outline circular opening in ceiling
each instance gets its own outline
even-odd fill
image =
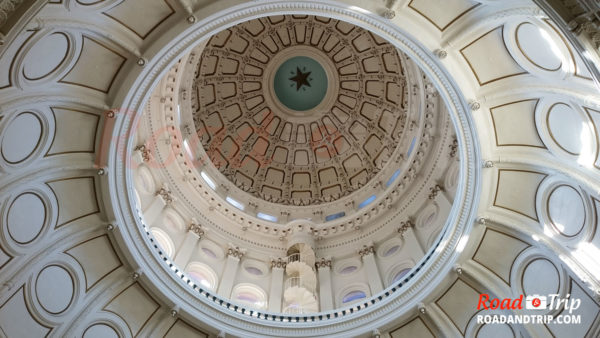
[[[274,90],[279,101],[288,108],[298,111],[308,111],[318,106],[326,95],[328,82],[326,72],[319,62],[309,57],[303,56],[294,56],[283,62],[277,69],[273,82]]]
[[[203,181],[227,182],[230,195],[245,211],[255,209],[257,218],[275,223],[283,223],[296,218],[310,219],[313,211],[282,217],[276,215],[286,211],[273,209],[285,205],[302,208],[339,201],[353,194],[357,206],[367,199],[370,203],[377,190],[372,183],[379,181],[391,186],[400,173],[396,164],[409,165],[399,157],[409,149],[410,140],[419,138],[421,121],[419,97],[409,94],[409,86],[421,87],[421,75],[411,60],[389,42],[357,26],[336,19],[311,16],[284,16],[254,19],[213,35],[206,43],[195,48],[182,71],[181,87],[187,87],[179,102],[183,120],[179,125],[196,131],[184,140],[189,148],[199,150],[192,157],[210,159],[208,165],[203,167]],[[340,205],[331,210],[321,211],[324,217],[352,214]],[[313,30],[322,32],[322,36],[308,39]],[[273,40],[272,31],[279,32],[282,38]]]
[[[351,315],[363,316],[389,303],[381,298],[413,299],[404,285],[431,279],[456,242],[472,216],[467,205],[474,190],[463,188],[465,179],[470,186],[478,171],[465,174],[465,167],[473,166],[478,158],[473,154],[471,133],[467,128],[465,105],[437,67],[428,60],[405,64],[410,57],[420,59],[419,47],[398,38],[394,45],[407,48],[408,56],[375,34],[341,20],[297,15],[293,19],[331,26],[330,32],[340,32],[353,42],[347,47],[365,60],[342,59],[339,67],[329,67],[328,63],[339,50],[332,50],[329,60],[320,63],[326,71],[358,67],[357,72],[345,74],[354,81],[346,82],[334,75],[325,90],[335,90],[335,95],[325,95],[317,105],[338,108],[320,110],[334,122],[313,127],[314,118],[304,119],[266,107],[284,106],[278,99],[269,101],[273,73],[279,70],[275,52],[268,56],[267,47],[261,48],[265,61],[259,53],[247,54],[247,46],[263,46],[242,41],[240,32],[270,32],[269,25],[286,25],[290,37],[297,25],[288,25],[278,17],[266,17],[241,23],[232,29],[219,32],[201,50],[190,53],[203,62],[193,62],[185,55],[169,74],[194,74],[194,79],[175,79],[188,88],[187,96],[175,89],[161,109],[178,111],[174,118],[164,119],[165,127],[174,130],[180,129],[182,138],[173,137],[167,148],[178,156],[173,169],[185,169],[184,179],[163,186],[156,196],[171,204],[191,204],[188,210],[198,215],[183,214],[182,219],[192,219],[188,233],[169,234],[176,238],[192,239],[191,231],[202,236],[201,242],[213,240],[235,260],[224,257],[203,261],[218,272],[226,261],[257,259],[269,260],[256,253],[273,250],[271,257],[281,256],[278,249],[293,237],[313,239],[320,246],[334,237],[368,230],[375,223],[394,236],[413,236],[411,217],[397,227],[387,226],[378,213],[390,215],[402,209],[398,203],[416,183],[409,181],[422,178],[420,164],[432,171],[435,163],[448,163],[431,160],[435,156],[459,163],[461,171],[455,206],[443,231],[444,221],[431,228],[428,238],[439,237],[422,261],[415,263],[416,270],[386,290],[384,294],[371,300],[369,308],[356,307]],[[331,310],[319,308],[318,298],[304,296],[300,289],[314,283],[305,276],[287,276],[286,261],[291,268],[303,260],[290,261],[290,256],[270,261],[272,267],[284,267],[284,289],[295,299],[309,299],[311,303],[286,302],[272,311],[268,297],[246,296],[245,289],[231,283],[226,295],[217,294],[195,283],[178,270],[183,256],[178,249],[176,256],[158,254],[167,266],[150,273],[161,276],[160,284],[167,284],[173,278],[187,284],[189,291],[199,296],[195,305],[186,305],[184,310],[195,316],[205,312],[210,303],[221,305],[224,311],[241,313],[248,322],[281,321],[286,317],[276,313],[295,314],[305,320],[329,320],[331,313],[349,313],[331,311],[350,306],[337,296]],[[127,215],[127,221],[147,233],[152,214],[137,210],[141,217]],[[315,225],[295,233],[286,225],[292,219],[314,219]],[[455,137],[468,150],[459,156],[449,155],[447,141]],[[429,200],[446,196],[426,182],[420,182],[420,191],[431,191]],[[205,260],[209,254],[195,249],[185,261]],[[185,196],[184,184],[190,193],[199,193],[198,205]],[[257,214],[275,215],[275,222],[265,224]],[[187,156],[182,153],[181,141],[188,148],[202,151]],[[351,155],[342,161],[336,154],[336,145]],[[338,246],[351,255],[356,256],[359,242],[355,248]],[[219,235],[234,237],[235,249]],[[297,269],[297,273],[307,275],[313,270],[314,258],[307,271]],[[359,251],[367,255],[380,251],[365,247]],[[439,107],[439,116],[423,109]],[[176,68],[191,63],[195,71]],[[276,51],[289,51],[292,47],[277,46]],[[280,163],[285,174],[278,176],[276,169]],[[346,126],[338,132],[326,129],[338,126]],[[444,143],[430,135],[445,135]],[[366,270],[360,269],[351,276],[362,276]],[[345,137],[349,145],[337,140],[337,135]],[[152,136],[151,129],[136,139]],[[375,57],[367,55],[373,48],[379,55]],[[364,158],[366,165],[350,161]],[[226,200],[225,196],[234,196],[236,203]],[[124,175],[131,191],[131,177]],[[260,278],[250,276],[261,288]],[[317,312],[325,313],[322,319],[313,315]],[[284,149],[287,141],[296,148]],[[265,68],[261,71],[255,68],[262,62]],[[297,149],[301,139],[306,149]],[[311,48],[308,37],[302,43]],[[132,154],[134,148],[128,145],[128,155]],[[380,73],[390,78],[382,82]],[[384,241],[380,238],[375,244],[376,248]],[[319,47],[326,48],[324,37]],[[198,173],[207,173],[209,181]],[[426,74],[432,74],[432,82],[427,79]],[[287,305],[295,310],[285,311]],[[449,110],[452,122],[446,117]],[[169,166],[157,169],[168,171]],[[157,159],[164,155],[157,151]]]
[[[154,135],[158,127],[181,131],[182,140],[175,140],[170,144],[187,179],[156,182],[158,195],[182,213],[180,218],[194,220],[187,230],[202,238],[199,250],[194,250],[193,236],[177,231],[167,233],[174,239],[186,237],[176,249],[155,235],[167,261],[184,266],[190,261],[202,263],[217,271],[232,257],[240,262],[236,282],[254,283],[269,275],[268,264],[284,268],[282,300],[270,310],[293,315],[343,308],[358,298],[335,297],[329,309],[321,307],[316,295],[320,287],[314,266],[335,267],[334,282],[345,286],[350,280],[367,284],[367,271],[360,263],[358,256],[372,254],[391,276],[391,260],[416,260],[442,231],[448,211],[436,219],[424,217],[430,226],[421,226],[423,217],[436,203],[453,204],[455,192],[437,184],[446,176],[447,168],[461,159],[448,153],[455,136],[446,105],[430,77],[407,55],[387,41],[360,27],[332,18],[283,16],[254,19],[216,34],[184,56],[171,70],[175,88],[158,87],[154,95],[167,98],[164,106],[151,101],[145,116],[158,122],[143,134]],[[261,308],[276,300],[252,301],[249,292],[234,293],[221,290],[222,296],[251,308]],[[370,242],[356,241],[356,248],[338,249],[358,230],[371,233]],[[299,38],[312,32],[309,25],[328,33],[317,44]],[[154,168],[153,177],[177,177],[176,166]],[[276,41],[267,49],[263,44],[272,39],[272,29],[297,40]],[[175,118],[164,117],[172,105],[178,106]],[[333,48],[325,41],[353,41]],[[148,210],[141,216],[150,223],[154,213]],[[269,262],[260,251],[278,259]],[[188,164],[205,158],[197,168]],[[152,195],[142,205],[152,205]],[[169,156],[159,150],[155,157]],[[427,196],[418,192],[424,189],[430,192]],[[390,279],[379,276],[384,285]],[[221,273],[219,280],[229,279]],[[416,251],[414,243],[423,248]]]

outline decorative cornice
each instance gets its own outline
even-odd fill
[[[245,249],[241,249],[241,248],[230,243],[229,242],[229,247],[227,253],[227,255],[235,258],[240,259],[245,255],[246,251]]]
[[[433,186],[435,187],[430,188],[430,193],[428,197],[429,200],[432,200],[436,198],[440,191],[441,192],[443,189],[438,185]]]
[[[192,219],[192,221],[188,227],[188,231],[192,232],[197,235],[200,239],[205,235],[205,232],[203,228],[198,222],[196,219]]]
[[[172,194],[172,193],[169,189],[167,184],[165,182],[162,187],[154,194],[157,196],[161,196],[165,202],[165,203],[170,204],[174,202],[175,198]]]
[[[394,10],[388,9],[387,9],[383,11],[382,16],[387,19],[390,20],[394,18],[396,14]]]
[[[456,157],[458,150],[458,140],[454,137],[451,144],[449,145],[450,151],[449,156],[452,158]]]
[[[139,151],[141,155],[144,162],[149,162],[151,159],[151,151],[144,145],[146,144],[143,144],[138,146],[133,150]]]
[[[285,269],[287,264],[286,260],[280,257],[279,258],[273,259],[271,259],[271,265],[270,263],[271,268],[281,268]]]
[[[332,262],[332,260],[331,259],[321,258],[321,259],[315,262],[315,267],[318,269],[327,268],[331,268]]]
[[[412,220],[409,219],[409,220],[402,222],[397,230],[397,231],[400,235],[401,238],[404,238],[404,234],[408,229],[413,228],[415,224],[414,224]]]
[[[367,255],[374,254],[375,252],[375,250],[374,245],[363,245],[363,248],[358,251],[358,253],[361,257],[362,258]]]

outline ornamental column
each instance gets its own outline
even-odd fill
[[[155,196],[151,204],[147,206],[145,210],[143,210],[144,220],[147,226],[151,227],[154,223],[159,217],[162,213],[165,206],[172,204],[175,198],[173,197],[171,192],[166,184],[164,184],[160,189],[156,191]]]
[[[374,295],[378,293],[383,290],[383,286],[380,275],[375,258],[375,250],[373,245],[364,245],[362,249],[358,252],[362,259],[368,279],[369,285],[371,291],[371,295]]]
[[[331,268],[331,260],[328,256],[328,258],[322,258],[314,264],[318,270],[319,290],[320,310],[323,311],[333,310],[334,309],[332,289]]]
[[[407,219],[409,220],[400,223],[400,226],[397,231],[404,242],[404,249],[410,253],[411,257],[414,261],[420,260],[425,254],[425,252],[415,231],[415,224],[411,219]]]
[[[245,250],[239,248],[239,247],[229,244],[229,248],[227,253],[227,257],[225,267],[217,293],[221,296],[226,298],[230,298],[231,293],[233,285],[237,272],[240,260],[243,256],[245,254]]]
[[[186,234],[182,244],[176,254],[174,260],[175,265],[179,266],[180,268],[185,269],[186,266],[191,258],[198,243],[205,233],[200,224],[193,218],[191,223],[188,227],[188,231]]]
[[[271,259],[271,282],[269,294],[268,310],[271,312],[282,312],[282,302],[283,288],[284,272],[286,265],[285,259],[279,258],[277,260]]]

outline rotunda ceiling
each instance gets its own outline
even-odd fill
[[[243,22],[213,35],[182,56],[157,83],[135,131],[136,145],[132,154],[135,198],[142,226],[163,261],[194,285],[250,308],[288,314],[309,313],[340,308],[398,281],[408,270],[421,268],[429,259],[427,253],[437,247],[445,225],[452,220],[451,211],[459,185],[462,156],[458,156],[457,128],[436,82],[406,53],[369,31],[346,22],[330,18],[288,15],[264,17]],[[271,287],[254,276],[265,276],[268,264],[284,266],[286,273],[282,303],[268,302],[264,290]],[[362,268],[357,256],[376,255],[383,274],[377,283],[357,276],[349,287],[344,278]],[[317,281],[315,268],[334,265],[332,280],[340,292],[320,295],[331,300],[322,305],[315,296]],[[234,278],[238,284],[234,289],[226,272],[234,270],[230,257],[243,258],[244,274]],[[158,220],[154,206],[168,205],[170,216]],[[173,225],[172,214],[191,221],[187,229]],[[171,137],[168,142],[160,136],[166,129]]]
[[[321,17],[291,15],[253,19],[216,33],[200,43],[173,65],[154,90],[136,134],[137,145],[132,159],[141,166],[134,170],[141,209],[145,210],[156,194],[166,195],[165,201],[185,206],[185,218],[196,218],[195,222],[223,237],[213,239],[224,247],[229,242],[251,247],[258,260],[284,250],[294,234],[293,220],[312,222],[306,229],[320,255],[341,257],[356,250],[346,244],[382,243],[399,230],[402,224],[418,225],[421,251],[431,246],[447,219],[459,184],[458,141],[448,109],[433,81],[413,59],[374,33],[340,20]],[[155,194],[142,183],[150,180],[162,191]],[[160,136],[165,130],[174,135],[172,142],[163,142]]]
[[[382,38],[349,23],[329,18],[305,16],[273,16],[251,20],[216,34],[208,42],[194,70],[196,76],[190,92],[196,134],[208,157],[223,175],[238,187],[256,197],[275,203],[294,205],[312,205],[333,201],[350,194],[366,184],[382,169],[398,145],[406,126],[407,89],[403,63],[397,50]]]
[[[599,336],[600,287],[598,266],[600,191],[599,153],[600,103],[598,96],[598,53],[587,40],[591,26],[579,21],[578,6],[544,13],[531,1],[521,0],[391,1],[173,1],[153,0],[101,1],[10,1],[14,5],[0,10],[0,187],[0,285],[0,331],[8,337],[67,336],[228,336],[258,337],[441,336],[541,336],[576,337]],[[185,145],[194,131],[189,97],[178,91],[185,71],[194,77],[204,45],[188,53],[195,43],[205,44],[215,32],[230,28],[236,37],[239,22],[277,13],[310,13],[351,21],[380,34],[407,53],[399,55],[408,87],[407,126],[389,161],[365,186],[338,200],[306,207],[271,203],[258,195],[244,194],[211,164],[195,172]],[[498,297],[525,294],[556,293],[581,300],[581,322],[574,325],[546,325],[480,324],[476,301],[482,291]],[[281,69],[288,94],[269,91],[260,89],[283,118],[297,126],[314,110],[325,104],[332,86],[346,90],[327,76],[328,63],[315,54],[298,56],[318,62],[318,68],[284,63],[294,56],[275,62],[269,76]],[[285,295],[276,285],[292,291],[303,282],[283,274],[290,219],[314,218],[313,226],[300,235],[315,239],[315,268],[330,278],[319,280],[319,314],[290,311],[283,315]],[[315,89],[319,66],[325,73],[328,85]],[[261,210],[280,217],[278,222],[255,218]],[[449,219],[441,237],[437,235],[451,206]],[[534,1],[550,9],[549,1]],[[524,308],[523,315],[536,314]]]

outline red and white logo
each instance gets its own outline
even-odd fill
[[[518,309],[522,309],[523,295],[516,299],[508,298],[501,299],[497,298],[490,298],[490,294],[480,294],[480,295],[477,307],[478,310],[487,309],[511,309],[515,310]]]
[[[570,298],[570,294],[567,294],[565,298],[561,298],[558,294],[551,294],[547,296],[535,295],[527,295],[525,298],[525,309],[530,310],[543,310],[550,309],[557,310],[562,309],[566,310],[570,313],[579,308],[582,300],[574,298]],[[517,298],[493,298],[488,294],[480,294],[477,309],[480,310],[498,309],[505,310],[523,310],[523,301],[524,295],[521,295]]]
[[[547,308],[547,297],[545,296],[533,295],[526,297],[526,309],[538,310],[542,310]]]
[[[581,315],[572,313],[581,307],[581,300],[577,298],[571,298],[570,293],[562,297],[558,294],[540,295],[521,295],[517,298],[493,298],[488,294],[480,294],[477,309],[480,310],[487,310],[477,315],[477,324],[547,324],[551,323],[556,324],[581,324]],[[560,311],[556,317],[553,313],[553,311]],[[525,298],[525,312],[523,306],[523,299]],[[490,310],[510,310],[508,311],[488,311]]]

